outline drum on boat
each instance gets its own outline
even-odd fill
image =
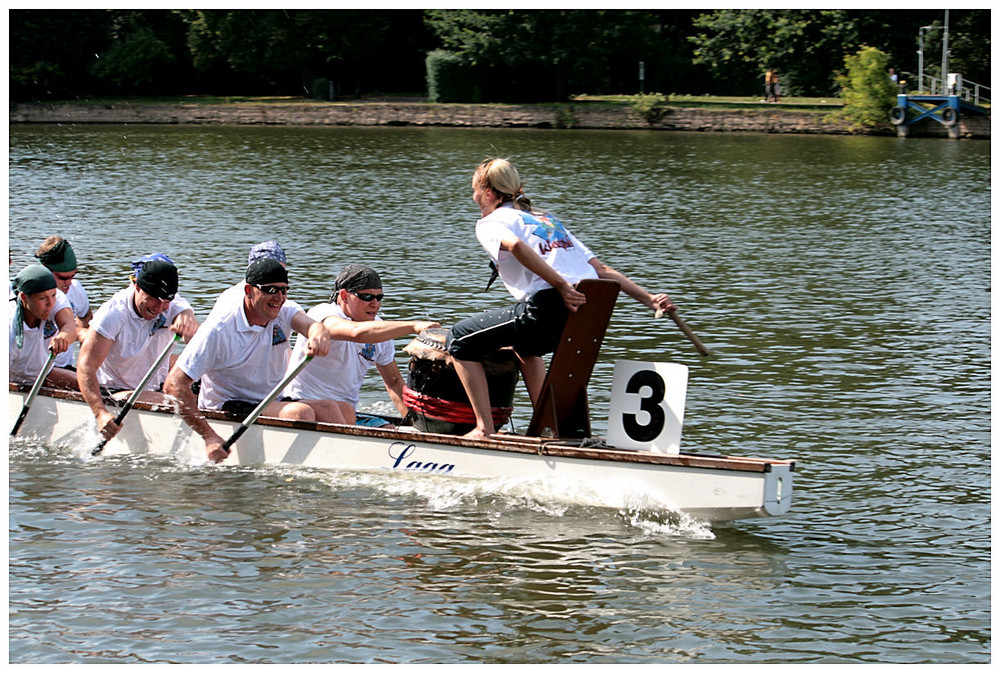
[[[403,390],[405,405],[410,409],[406,419],[420,431],[456,435],[464,434],[475,427],[475,417],[467,395],[455,369],[446,345],[450,330],[442,327],[423,330],[403,351],[410,354],[408,381]],[[518,377],[517,358],[512,349],[504,349],[482,362],[487,378],[494,423],[498,429],[509,420],[513,409],[513,399]]]

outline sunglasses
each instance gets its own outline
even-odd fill
[[[290,286],[262,285],[252,284],[252,286],[257,288],[266,294],[271,295],[282,294],[287,295],[290,289]]]
[[[369,302],[373,300],[383,301],[385,294],[362,293],[351,291],[350,292],[360,299],[365,302]]]

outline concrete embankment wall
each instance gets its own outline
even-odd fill
[[[354,103],[250,104],[112,104],[13,104],[10,108],[10,123],[78,123],[285,125],[492,127],[503,128],[655,129],[681,131],[820,134],[848,134],[847,124],[828,121],[824,111],[799,111],[770,107],[752,110],[718,110],[698,108],[669,108],[661,121],[650,125],[627,106],[583,104],[537,105],[481,105],[375,102]],[[990,138],[989,117],[966,117],[960,121],[961,137]],[[934,121],[922,123],[911,131],[912,136],[947,136],[947,129]]]

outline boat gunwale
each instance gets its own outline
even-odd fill
[[[578,445],[582,440],[532,437],[512,434],[496,439],[470,439],[459,436],[435,433],[284,419],[260,415],[254,425],[309,431],[329,435],[347,435],[380,438],[414,440],[437,444],[515,453],[534,454],[550,457],[695,468],[766,473],[772,471],[773,467],[786,467],[794,472],[795,461],[749,457],[686,453],[670,454],[618,449],[611,447]],[[86,403],[79,391],[43,387],[39,392],[40,396]],[[173,406],[136,401],[132,409],[164,414],[175,414]],[[237,423],[241,421],[219,411],[200,410],[206,419]],[[30,386],[9,382],[10,392],[28,393]],[[105,397],[105,403],[115,406],[122,406],[123,402]]]

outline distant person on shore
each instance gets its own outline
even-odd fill
[[[179,284],[178,270],[164,254],[154,254],[138,260],[134,265],[134,281],[98,308],[91,323],[91,328],[81,347],[77,370],[77,379],[81,393],[94,414],[99,432],[107,439],[114,437],[122,427],[115,422],[116,415],[106,408],[102,395],[127,399],[177,333],[188,343],[199,327],[191,305],[177,292]],[[138,400],[158,404],[166,399],[160,392],[171,363],[165,360],[151,377]]]
[[[56,280],[58,289],[65,294],[71,305],[76,324],[78,340],[81,345],[85,338],[92,315],[88,294],[77,278],[77,261],[74,251],[69,242],[59,236],[49,236],[40,246],[34,255],[38,261],[52,272]],[[74,362],[74,348],[69,348],[58,356],[55,361],[55,366],[72,370]]]
[[[59,354],[66,352],[77,339],[76,325],[71,305],[64,293],[57,289],[57,282],[51,271],[38,263],[26,267],[16,276],[12,285],[14,294],[9,303],[9,381],[20,384],[34,385],[48,359],[50,353]],[[53,368],[45,379],[45,385],[69,389],[76,389],[76,373],[60,368]]]
[[[776,103],[779,101],[780,91],[780,85],[777,69],[769,69],[765,74],[765,102],[771,102]]]
[[[225,440],[213,430],[199,409],[226,411],[244,416],[265,399],[282,380],[287,366],[290,350],[289,338],[294,330],[304,342],[304,355],[323,358],[330,350],[329,336],[322,324],[308,317],[298,305],[286,301],[289,288],[287,270],[278,260],[268,257],[253,261],[246,270],[243,300],[237,304],[224,304],[209,316],[180,356],[168,375],[164,388],[166,393],[176,399],[181,418],[205,440],[207,457],[216,463],[224,460],[229,453],[222,448]],[[264,409],[264,415],[295,420],[316,421],[316,412],[313,403],[282,398],[272,402]],[[199,379],[201,383],[197,398],[190,386]]]
[[[374,365],[380,373],[389,397],[402,417],[409,412],[403,401],[403,380],[395,360],[395,351],[392,340],[410,334],[417,334],[425,329],[440,327],[440,323],[420,320],[400,321],[385,321],[377,316],[384,299],[382,280],[374,268],[359,264],[350,264],[338,275],[329,302],[320,304],[309,310],[308,316],[324,325],[331,338],[329,354],[312,362],[286,387],[285,394],[293,398],[327,403],[316,407],[316,421],[345,424],[389,425],[385,420],[363,416],[360,421],[356,413],[362,384],[369,369]],[[300,339],[294,349],[289,365],[289,370],[301,360],[305,346]]]
[[[604,264],[554,216],[535,207],[526,195],[515,167],[507,159],[484,160],[475,170],[472,180],[473,199],[482,212],[476,226],[476,236],[489,255],[503,283],[518,303],[507,308],[495,309],[461,320],[452,328],[448,348],[475,414],[477,426],[465,436],[476,438],[487,437],[495,432],[483,359],[503,347],[512,346],[521,362],[521,371],[533,405],[538,402],[546,369],[542,356],[555,350],[569,314],[585,303],[587,297],[575,289],[576,282],[588,278],[612,279],[620,283],[622,291],[653,310],[669,310],[675,307],[666,294],[652,294],[623,274]]]

